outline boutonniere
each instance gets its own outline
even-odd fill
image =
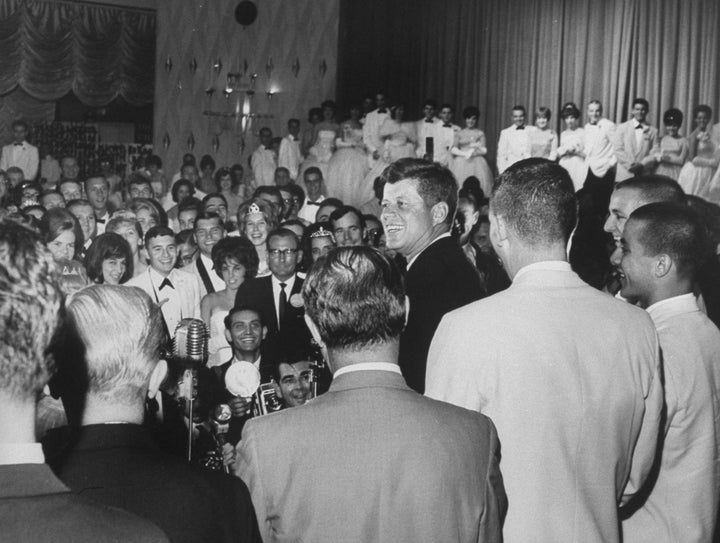
[[[302,296],[298,293],[295,294],[294,294],[290,297],[289,301],[292,307],[296,308],[300,308],[304,305]]]

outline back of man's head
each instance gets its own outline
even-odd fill
[[[33,399],[49,380],[53,367],[46,355],[46,350],[57,327],[61,314],[63,299],[53,258],[42,242],[38,234],[10,220],[0,221],[0,323],[0,393],[21,400]]]
[[[359,351],[366,347],[385,343],[398,337],[405,326],[405,295],[400,274],[395,265],[374,248],[360,246],[335,249],[314,264],[303,285],[303,295],[306,313],[315,324],[322,340],[330,350],[337,349]]]
[[[493,187],[493,195],[490,206],[493,215],[502,216],[507,224],[524,244],[542,247],[567,242],[575,226],[577,219],[577,203],[575,198],[573,185],[567,170],[557,164],[547,160],[538,158],[531,158],[517,162],[500,175]]]
[[[160,310],[145,292],[135,287],[104,285],[94,285],[82,290],[75,295],[67,306],[68,318],[68,335],[74,336],[82,349],[86,373],[87,393],[96,397],[107,403],[130,405],[143,404],[151,375],[158,361],[160,341],[163,335]],[[78,372],[82,366],[74,363],[73,370]]]
[[[635,223],[640,226],[639,242],[643,249],[646,256],[668,255],[676,269],[679,278],[692,281],[697,271],[706,259],[712,255],[712,250],[705,227],[697,213],[687,205],[670,202],[656,202],[639,207],[631,214],[627,224]]]
[[[670,202],[680,204],[687,204],[686,196],[682,188],[676,181],[669,177],[661,175],[649,174],[633,177],[616,184],[614,191],[627,190],[632,190],[638,192],[638,201],[644,204],[656,202]]]

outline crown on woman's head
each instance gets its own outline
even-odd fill
[[[248,211],[250,213],[260,213],[262,212],[257,203],[254,202],[249,206]]]
[[[310,237],[312,239],[324,237],[329,237],[335,242],[333,233],[322,226],[320,226],[320,228],[316,231],[311,234]]]

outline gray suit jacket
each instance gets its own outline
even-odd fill
[[[654,159],[650,154],[655,147],[659,148],[658,132],[656,128],[648,125],[644,125],[643,135],[640,146],[637,145],[636,136],[635,122],[631,120],[619,125],[616,129],[614,143],[615,153],[618,163],[618,167],[616,177],[616,181],[621,181],[629,178],[634,175],[628,170],[633,163],[640,163],[646,165],[654,163]]]
[[[386,371],[360,371],[342,375],[333,382],[328,393],[304,405],[251,420],[245,427],[241,443],[238,473],[249,486],[264,541],[363,542],[461,542],[500,541],[501,526],[507,504],[498,464],[499,448],[493,423],[484,416],[421,396],[407,387],[401,375]]]

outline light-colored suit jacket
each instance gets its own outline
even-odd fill
[[[485,417],[425,398],[408,388],[401,376],[393,371],[370,371],[349,372],[336,378],[327,393],[302,406],[253,419],[246,424],[240,446],[238,473],[250,489],[264,541],[353,542],[412,542],[417,543],[499,541],[502,519],[506,503],[497,461],[498,445],[492,423]]]
[[[12,166],[18,167],[23,171],[25,180],[30,181],[34,180],[37,175],[39,166],[39,155],[38,148],[24,141],[19,149],[18,155],[14,159],[15,145],[13,144],[3,146],[0,158],[0,169],[5,171]]]
[[[487,414],[496,425],[502,448],[501,464],[509,505],[504,534],[506,543],[619,542],[618,504],[643,485],[655,457],[663,399],[657,336],[649,316],[640,309],[598,291],[581,281],[566,262],[541,262],[521,269],[508,289],[445,315],[434,337],[428,357],[426,395]]]
[[[530,141],[529,132],[535,129],[534,127],[526,126],[520,131],[515,125],[513,125],[502,130],[499,138],[497,152],[496,161],[499,174],[503,173],[506,169],[515,163],[531,156]]]
[[[149,266],[147,271],[129,280],[125,285],[138,287],[148,293],[152,300],[160,306],[169,334],[172,336],[178,323],[184,318],[200,318],[200,292],[201,288],[199,279],[194,275],[178,269],[173,269],[168,276],[173,288],[166,287],[162,289],[160,288],[163,278]]]
[[[635,124],[635,120],[630,120],[617,126],[614,136],[614,149],[617,160],[617,164],[616,181],[621,181],[633,177],[633,174],[628,170],[633,163],[640,163],[644,165],[652,164],[656,161],[650,152],[654,149],[659,149],[658,132],[656,128],[648,125],[643,125],[641,142],[640,146],[637,145]]]

